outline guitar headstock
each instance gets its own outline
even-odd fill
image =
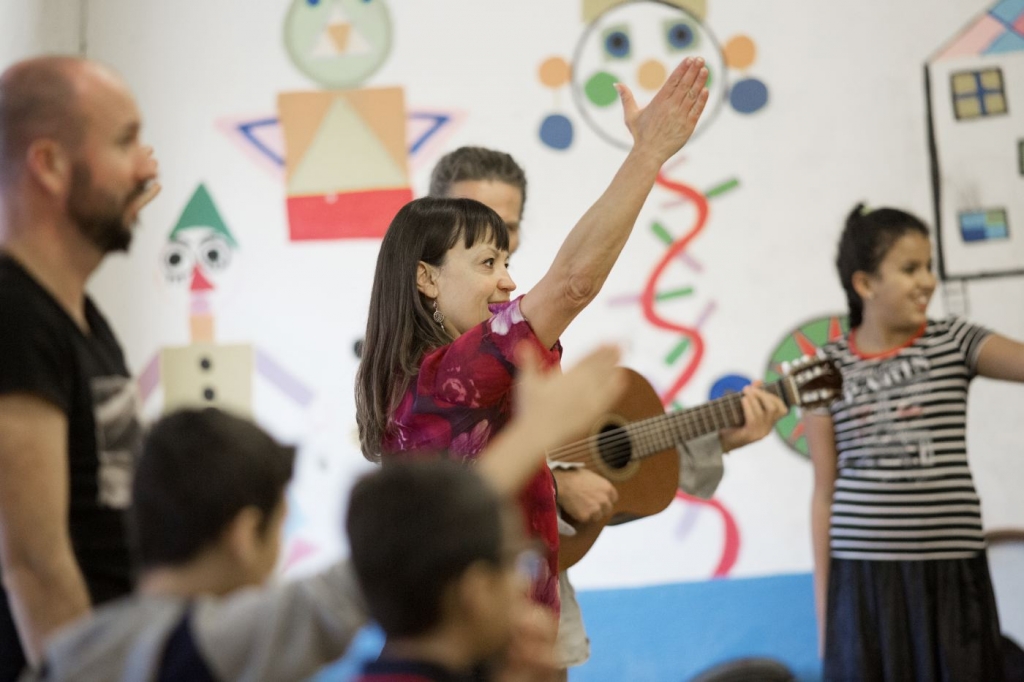
[[[833,401],[841,397],[843,380],[839,368],[832,360],[822,356],[804,356],[784,367],[786,374],[782,381],[787,401],[791,405],[810,409],[829,406]]]

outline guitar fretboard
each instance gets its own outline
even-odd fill
[[[623,428],[629,435],[633,450],[633,458],[643,458],[671,448],[688,441],[723,429],[741,427],[745,421],[741,404],[742,394],[732,393],[699,406],[653,417],[629,424]],[[780,380],[762,387],[768,392],[782,399],[788,406],[789,402]]]

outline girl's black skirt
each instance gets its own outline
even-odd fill
[[[969,559],[910,561],[891,561],[832,559],[830,563],[824,667],[824,679],[829,682],[1004,682],[1002,642],[994,593],[985,552]]]

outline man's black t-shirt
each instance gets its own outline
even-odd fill
[[[54,298],[12,258],[0,253],[0,395],[31,394],[51,403],[66,414],[68,427],[69,532],[74,552],[94,603],[102,603],[131,591],[130,564],[123,516],[130,502],[131,479],[142,439],[135,385],[128,372],[120,345],[99,310],[87,298],[85,311],[89,332],[84,333]],[[24,660],[5,593],[0,588],[0,682],[16,678]]]

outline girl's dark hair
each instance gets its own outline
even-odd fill
[[[861,202],[849,214],[840,239],[836,263],[840,280],[847,297],[851,329],[860,326],[863,321],[863,302],[853,287],[853,274],[859,271],[875,275],[880,264],[894,243],[907,233],[916,232],[928,238],[928,227],[916,216],[898,209],[882,208],[869,211]]]
[[[443,267],[447,252],[460,241],[468,248],[479,242],[489,242],[505,252],[510,244],[508,230],[501,218],[490,208],[474,200],[426,197],[412,201],[399,211],[383,239],[377,261],[360,364],[356,377],[355,404],[362,452],[369,461],[379,461],[382,441],[387,431],[390,418],[419,368],[423,356],[426,352],[445,345],[452,340],[445,330],[433,320],[433,303],[420,293],[417,287],[417,272],[420,261],[436,267]]]

